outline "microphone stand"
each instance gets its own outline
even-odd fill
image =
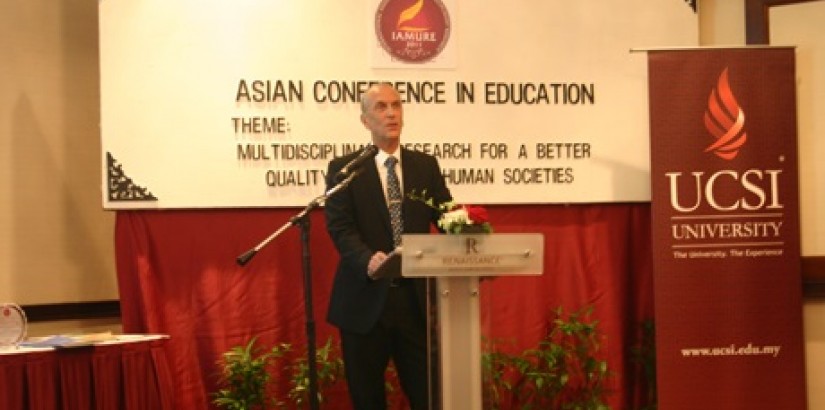
[[[313,311],[309,237],[310,220],[308,216],[311,211],[319,207],[331,196],[348,186],[350,182],[362,172],[360,168],[352,172],[335,186],[322,195],[315,198],[300,212],[294,216],[277,230],[253,248],[236,258],[237,265],[245,266],[259,251],[291,226],[299,226],[301,230],[302,258],[303,286],[305,305],[305,313],[307,344],[307,360],[309,384],[310,408],[314,410],[319,410],[316,350],[316,337],[314,315]]]

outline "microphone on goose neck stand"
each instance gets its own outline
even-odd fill
[[[366,147],[361,154],[356,157],[348,163],[335,174],[335,181],[339,182],[346,178],[354,171],[360,168],[366,160],[370,160],[376,156],[378,152],[378,147],[371,144]]]

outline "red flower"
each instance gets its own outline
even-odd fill
[[[487,210],[483,207],[479,206],[475,206],[465,205],[464,207],[467,213],[469,219],[475,224],[481,224],[489,222]]]

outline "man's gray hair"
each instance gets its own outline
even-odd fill
[[[368,95],[382,87],[389,87],[395,90],[395,88],[391,83],[386,81],[382,81],[372,85],[366,90],[361,94],[360,99],[361,113],[363,114],[367,112],[368,106]]]

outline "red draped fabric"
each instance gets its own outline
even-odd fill
[[[59,384],[57,355],[53,351],[16,355],[0,356],[0,408],[7,409],[23,409],[27,408],[50,409],[58,409],[59,399]]]
[[[265,347],[284,342],[294,345],[296,355],[305,354],[306,334],[300,230],[293,226],[260,250],[248,265],[240,268],[234,260],[285,224],[299,210],[293,209],[118,211],[116,226],[116,253],[124,331],[130,333],[163,333],[171,335],[168,350],[171,376],[176,384],[176,408],[207,409],[217,385],[217,363],[222,352],[255,338]],[[639,367],[630,361],[631,349],[640,343],[640,323],[653,317],[649,204],[610,204],[602,205],[528,205],[487,207],[497,233],[542,233],[545,237],[545,273],[539,277],[501,277],[482,284],[483,325],[491,339],[517,340],[516,350],[533,347],[546,331],[546,323],[558,306],[569,312],[591,305],[603,338],[604,351],[611,374],[609,403],[613,409],[636,409],[642,401],[643,381]],[[337,331],[324,321],[337,254],[325,231],[323,212],[315,210],[310,217],[310,238],[312,298],[318,346],[331,337],[337,344]],[[344,388],[339,386],[328,395],[324,408],[349,409]],[[275,374],[275,394],[286,397],[289,376],[286,371]]]
[[[171,370],[167,364],[166,340],[156,340],[130,343],[77,347],[35,352],[13,352],[0,355],[0,410],[28,409],[48,410],[59,409],[130,410],[164,410],[181,409],[173,403],[174,386]]]

